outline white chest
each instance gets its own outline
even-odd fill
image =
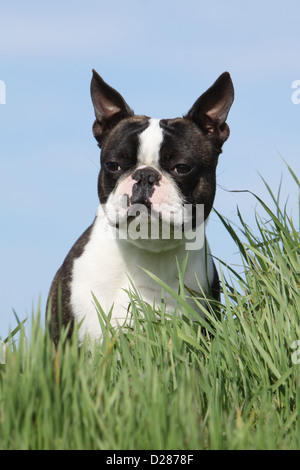
[[[178,291],[178,274],[176,256],[180,265],[187,254],[183,246],[158,253],[146,251],[138,248],[126,240],[119,240],[114,237],[105,223],[103,213],[99,210],[88,242],[81,256],[75,259],[73,265],[71,289],[71,305],[76,322],[83,322],[78,336],[81,341],[86,333],[93,340],[101,337],[101,330],[98,316],[93,296],[94,294],[106,315],[112,309],[111,326],[128,325],[130,321],[130,311],[128,311],[130,300],[126,291],[131,288],[130,279],[134,285],[142,299],[151,305],[155,304],[159,307],[161,305],[162,289],[142,268],[146,269],[154,274],[163,281],[176,292]],[[189,254],[185,277],[185,285],[194,290],[199,291],[198,280],[204,290],[208,289],[206,284],[211,281],[213,276],[213,267],[211,259],[206,264],[204,249]],[[170,295],[165,292],[164,296],[167,311],[173,313],[176,303],[174,299],[170,300]]]

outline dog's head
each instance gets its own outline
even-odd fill
[[[149,211],[153,209],[161,220],[176,225],[182,224],[186,214],[185,205],[204,204],[204,220],[208,217],[213,204],[216,186],[216,169],[218,157],[222,150],[222,146],[229,136],[229,129],[226,119],[234,98],[233,86],[229,73],[225,72],[216,81],[194,104],[187,114],[182,118],[155,120],[146,116],[136,116],[119,93],[104,82],[94,70],[91,85],[91,93],[96,119],[93,126],[93,133],[101,149],[101,167],[98,183],[98,194],[107,216],[112,224],[116,224],[116,217],[127,218],[133,216],[132,208],[137,205],[142,205]]]

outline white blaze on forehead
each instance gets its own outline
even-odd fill
[[[138,161],[140,164],[144,164],[156,167],[158,167],[159,155],[160,148],[163,141],[163,131],[159,124],[161,120],[150,118],[149,125],[146,130],[141,133],[139,137],[139,142],[140,142],[138,154]]]

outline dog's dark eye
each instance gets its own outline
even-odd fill
[[[174,172],[180,174],[186,174],[190,172],[192,168],[190,166],[183,164],[177,164],[173,169]]]
[[[121,170],[121,168],[119,164],[115,162],[107,162],[106,164],[106,168],[110,171],[112,172],[116,172],[120,170]]]

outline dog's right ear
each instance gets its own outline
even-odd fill
[[[100,148],[105,138],[114,127],[123,119],[134,115],[134,113],[119,93],[111,87],[101,78],[97,72],[93,68],[93,76],[91,82],[91,96],[94,108],[96,119],[93,126],[93,132],[94,136],[98,142]]]

